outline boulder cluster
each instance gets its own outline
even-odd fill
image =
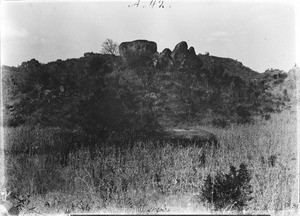
[[[202,64],[200,65],[200,60],[197,56],[193,47],[188,48],[188,44],[184,41],[181,42],[176,45],[173,51],[167,48],[166,48],[160,53],[157,52],[157,45],[154,41],[140,40],[136,40],[129,42],[124,42],[120,44],[119,49],[120,54],[123,59],[126,59],[131,56],[136,55],[141,55],[148,56],[153,62],[155,67],[161,68],[165,68],[169,69],[175,66],[179,66],[179,68],[183,68],[188,64],[190,65],[202,66]]]

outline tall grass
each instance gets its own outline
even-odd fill
[[[297,168],[297,124],[296,113],[286,111],[280,114],[274,114],[269,121],[261,121],[251,125],[234,125],[227,129],[205,128],[218,135],[222,146],[217,153],[215,159],[218,169],[228,169],[229,165],[237,166],[242,163],[246,163],[252,174],[252,183],[254,199],[248,206],[248,210],[261,211],[271,210],[274,211],[282,211],[288,209],[296,208],[298,201],[298,187],[297,183],[299,176],[299,172]],[[274,166],[272,166],[272,159],[274,162]]]
[[[265,212],[279,214],[297,209],[298,197],[297,145],[296,140],[297,125],[295,113],[287,111],[280,114],[274,114],[269,121],[259,121],[251,125],[234,125],[224,129],[197,126],[196,128],[207,130],[215,134],[220,141],[219,149],[207,148],[199,148],[192,146],[186,148],[176,147],[170,143],[165,143],[161,146],[150,141],[135,143],[132,149],[119,150],[111,146],[96,150],[96,157],[92,160],[88,151],[83,149],[69,155],[69,161],[67,166],[62,166],[54,160],[49,160],[50,155],[30,155],[20,154],[14,157],[7,155],[6,160],[6,170],[7,188],[18,195],[25,194],[30,194],[30,202],[27,207],[23,208],[23,213],[30,213],[30,208],[35,205],[35,211],[47,213],[68,212],[97,212],[102,211],[134,213],[147,212],[208,212],[212,210],[210,205],[200,202],[201,191],[205,179],[209,174],[215,176],[217,172],[228,173],[230,166],[238,167],[243,162],[251,173],[252,199],[243,210],[250,213]],[[24,128],[6,130],[7,146],[21,146],[28,142],[46,144],[51,142],[52,129],[38,129],[29,131]],[[32,133],[43,134],[38,136],[32,135]]]

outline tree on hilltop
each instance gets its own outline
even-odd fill
[[[118,53],[118,47],[119,45],[111,39],[107,39],[103,42],[101,52],[103,54],[105,54],[118,55],[119,51]]]

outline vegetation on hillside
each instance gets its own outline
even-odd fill
[[[226,123],[250,123],[254,116],[284,110],[290,100],[290,89],[279,89],[274,95],[272,90],[287,80],[286,72],[278,75],[268,72],[262,75],[250,70],[232,60],[200,55],[195,59],[188,59],[182,64],[171,67],[157,67],[153,65],[154,58],[146,53],[133,55],[124,59],[114,55],[86,53],[84,57],[77,59],[59,60],[45,64],[41,64],[33,59],[16,67],[3,67],[5,110],[5,125],[10,126],[28,125],[57,126],[65,128],[81,128],[91,135],[100,132],[117,131],[119,127],[134,130],[147,122],[147,130],[158,130],[158,125],[168,127],[184,123],[190,125],[203,123],[210,124],[222,121]],[[296,79],[289,79],[292,86]],[[91,132],[96,128],[100,130],[96,132]]]
[[[115,207],[128,213],[177,211],[180,205],[192,212],[229,211],[265,212],[297,209],[296,176],[296,115],[293,109],[296,101],[296,74],[299,69],[295,68],[288,73],[277,70],[271,70],[259,74],[245,67],[237,61],[205,55],[192,55],[195,49],[191,48],[187,51],[189,57],[180,62],[157,64],[160,57],[157,53],[130,53],[125,56],[116,56],[115,53],[105,54],[85,53],[83,57],[76,59],[59,60],[43,64],[34,59],[23,63],[17,67],[2,66],[4,94],[4,118],[7,188],[11,193],[9,198],[16,210],[26,213],[89,212],[108,211]],[[218,147],[208,145],[183,147],[168,141],[161,142],[152,139],[152,135],[165,129],[174,127],[210,131],[218,138],[219,143]],[[114,49],[116,44],[110,41],[102,46]],[[188,45],[181,43],[178,50]]]

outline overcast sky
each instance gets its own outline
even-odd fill
[[[159,8],[158,2],[153,8],[150,6],[151,0],[141,0],[138,8],[132,4],[139,1],[126,2],[122,1],[106,2],[101,1],[83,2],[49,2],[45,3],[37,2],[2,2],[2,21],[1,32],[2,36],[1,61],[2,65],[18,66],[24,61],[34,58],[43,63],[60,59],[79,58],[86,52],[100,52],[102,43],[105,39],[110,38],[119,43],[139,39],[146,39],[157,42],[159,53],[165,48],[174,49],[175,45],[181,41],[187,41],[188,45],[194,47],[197,53],[204,53],[208,51],[211,55],[236,59],[252,69],[261,72],[269,68],[276,68],[286,70],[291,69],[295,63],[295,13],[293,0],[273,1],[192,1],[180,1],[164,0],[164,8]]]

